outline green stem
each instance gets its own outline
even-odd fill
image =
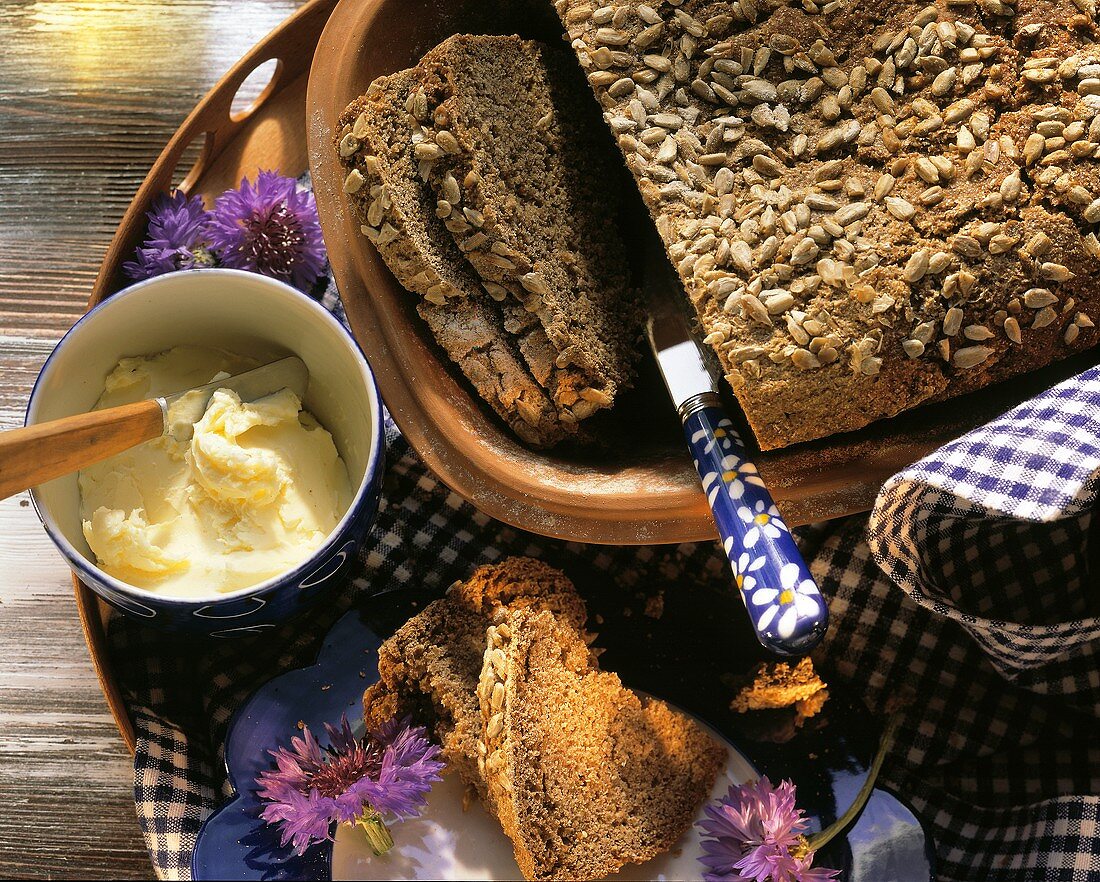
[[[896,713],[889,717],[881,737],[879,745],[864,782],[856,797],[845,813],[827,828],[808,838],[808,851],[815,852],[822,848],[847,827],[862,810],[871,794],[887,752],[892,745],[896,731],[900,723],[901,713]]]
[[[362,815],[357,818],[354,823],[364,831],[367,841],[375,855],[383,855],[393,847],[394,841],[380,814],[367,807]]]

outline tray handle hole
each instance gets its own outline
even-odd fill
[[[177,189],[185,193],[190,193],[198,179],[205,172],[208,158],[212,151],[215,136],[213,132],[208,131],[201,137],[197,136],[191,140],[180,155],[172,175],[172,185],[170,190]]]
[[[256,111],[273,92],[282,71],[283,63],[281,59],[271,58],[257,65],[240,84],[230,106],[230,119],[234,122],[240,122]]]

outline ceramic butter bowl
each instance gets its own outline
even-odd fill
[[[292,353],[304,359],[311,377],[303,404],[331,434],[349,473],[353,494],[351,506],[321,546],[292,570],[242,590],[191,597],[165,596],[129,585],[100,570],[82,532],[80,491],[75,473],[33,488],[30,496],[46,531],[81,580],[114,608],[168,630],[228,638],[273,627],[314,603],[342,579],[364,539],[376,513],[382,477],[384,435],[381,400],[369,367],[353,337],[325,308],[289,286],[263,276],[230,269],[205,269],[163,275],[134,285],[110,297],[88,312],[64,337],[47,360],[32,392],[26,418],[27,425],[91,410],[103,390],[105,378],[122,357],[156,353],[182,344],[214,347],[267,361]]]

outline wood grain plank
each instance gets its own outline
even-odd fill
[[[239,57],[298,6],[297,0],[8,0],[0,6],[0,205],[0,428],[21,425],[28,392],[52,346],[83,311],[102,256],[129,201],[165,143],[196,102]],[[68,570],[42,531],[24,493],[0,503],[0,788],[6,808],[0,819],[0,878],[148,878],[152,872],[134,814],[131,763],[100,693],[75,614]]]

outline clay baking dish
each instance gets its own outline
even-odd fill
[[[415,65],[424,52],[453,33],[511,33],[561,44],[563,33],[549,0],[341,0],[328,21],[314,57],[306,95],[309,159],[324,236],[346,313],[374,371],[385,402],[408,441],[446,484],[487,514],[533,532],[579,541],[624,544],[682,542],[716,537],[715,528],[664,388],[647,354],[635,390],[621,398],[602,429],[599,452],[538,452],[525,448],[478,399],[433,340],[415,311],[415,299],[396,282],[373,247],[363,238],[341,192],[342,174],[332,145],[335,122],[346,105],[365,90],[373,78]],[[1095,350],[1052,367],[958,399],[918,409],[859,431],[756,456],[757,465],[788,521],[795,525],[869,509],[884,479],[944,443],[1096,360]]]

